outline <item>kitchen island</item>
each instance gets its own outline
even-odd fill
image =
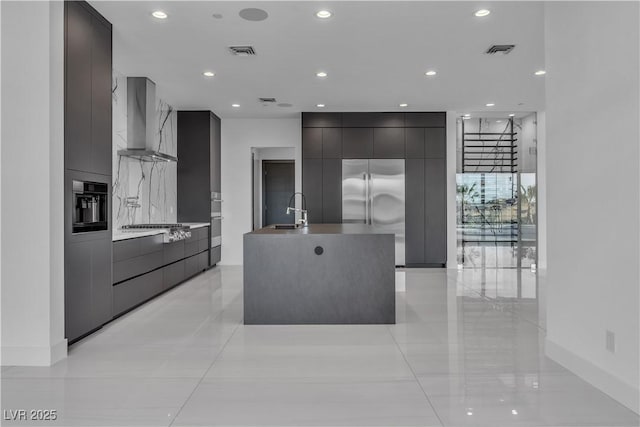
[[[277,229],[272,226],[244,234],[244,324],[395,324],[395,253],[394,234],[363,224],[314,224],[294,229]]]

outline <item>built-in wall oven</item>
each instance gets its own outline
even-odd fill
[[[73,194],[72,199],[73,206],[72,213],[72,233],[79,233],[106,230],[108,229],[108,183],[93,182],[73,180],[72,185]]]

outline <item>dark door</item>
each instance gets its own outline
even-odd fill
[[[262,165],[263,173],[263,226],[274,224],[293,223],[295,219],[295,214],[287,215],[286,211],[288,202],[295,189],[295,170],[293,161],[263,161]]]

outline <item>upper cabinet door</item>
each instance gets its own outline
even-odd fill
[[[425,152],[425,128],[405,128],[405,142],[406,158],[420,159],[424,158]]]
[[[391,158],[405,158],[405,128],[374,128],[374,134],[373,157],[378,159]]]
[[[322,157],[328,159],[340,159],[342,156],[342,128],[323,128],[322,131]]]
[[[342,113],[302,113],[302,127],[317,127],[321,128],[326,127],[342,127]]]
[[[322,158],[323,144],[322,140],[323,128],[302,128],[302,150],[303,158],[313,158],[320,159]]]
[[[305,196],[306,204],[306,208],[308,211],[308,223],[323,223],[323,159],[306,159],[303,164],[302,177],[302,191]]]
[[[368,159],[373,157],[373,128],[343,128],[342,153],[343,158]]]
[[[92,160],[92,132],[91,128],[92,118],[92,44],[93,40],[92,17],[89,11],[76,2],[65,2],[66,10],[66,52],[65,75],[65,168],[82,171],[90,171]],[[107,134],[111,139],[111,129]],[[109,93],[111,83],[109,79]],[[112,158],[110,152],[108,158]]]
[[[405,113],[405,127],[446,127],[446,113],[442,112],[433,112],[421,113],[418,112],[414,113]]]
[[[93,30],[91,84],[91,152],[91,172],[107,175],[112,175],[112,63],[112,29],[93,17]]]
[[[404,127],[404,113],[343,113],[343,127]]]
[[[444,158],[446,154],[446,128],[425,128],[425,158]]]

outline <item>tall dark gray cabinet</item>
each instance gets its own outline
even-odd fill
[[[64,118],[65,174],[65,334],[69,342],[73,342],[103,325],[112,318],[112,241],[111,218],[112,144],[112,104],[111,95],[112,57],[112,25],[86,2],[67,1],[64,8],[65,54],[64,68],[65,90]],[[108,197],[106,206],[107,230],[73,233],[72,220],[74,208],[73,181],[107,184]]]
[[[209,261],[210,266],[217,264],[221,257],[221,174],[221,119],[210,111],[179,111],[177,122],[178,163],[177,170],[177,218],[179,222],[206,222],[210,224],[209,248],[210,252]]]
[[[306,196],[309,222],[314,223],[342,223],[342,159],[405,159],[405,182],[406,266],[411,267],[443,267],[446,262],[446,112],[420,112],[416,113],[302,113],[302,159],[303,191]]]

